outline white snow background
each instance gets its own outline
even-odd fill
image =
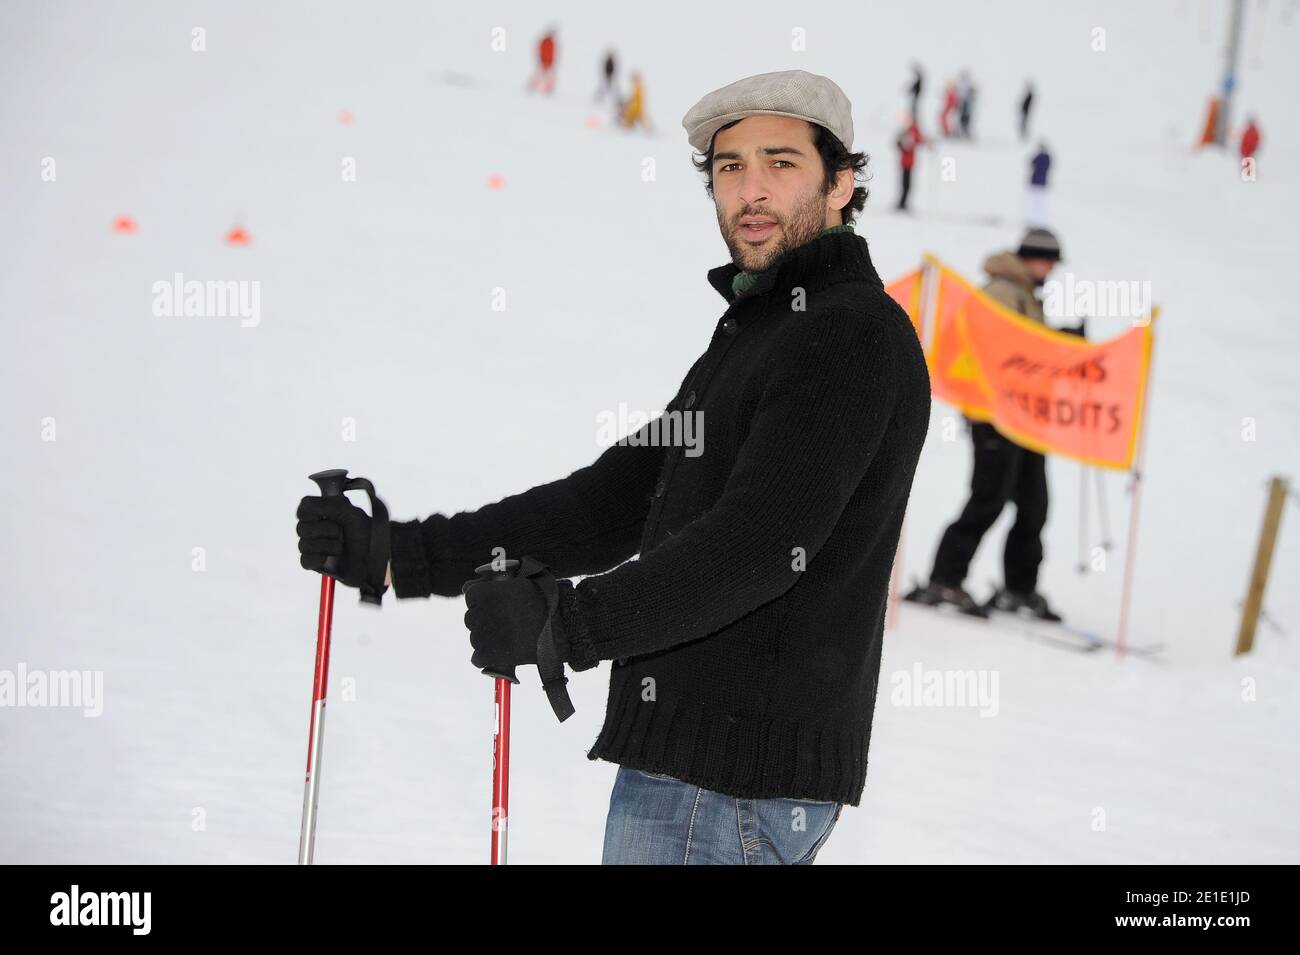
[[[1030,146],[1016,140],[1016,104],[1027,76],[1038,85],[1037,127],[1055,152],[1050,213],[1076,277],[1148,280],[1165,313],[1158,327],[1131,641],[1167,646],[1157,661],[1061,651],[1011,632],[908,608],[887,638],[864,802],[845,812],[820,862],[1299,862],[1300,512],[1287,503],[1262,627],[1252,656],[1230,658],[1270,474],[1300,477],[1295,298],[1300,10],[1292,3],[1250,1],[1236,118],[1256,112],[1265,134],[1257,182],[1242,183],[1234,153],[1191,151],[1221,69],[1227,5],[1216,2],[785,4],[595,4],[13,3],[0,7],[0,187],[5,212],[0,267],[0,439],[7,487],[0,528],[0,669],[103,671],[103,715],[66,708],[0,707],[0,862],[289,863],[296,857],[319,578],[298,567],[293,512],[313,470],[340,466],[373,479],[396,520],[473,507],[560,476],[595,459],[600,411],[663,408],[725,307],[704,274],[728,258],[679,121],[702,94],[748,74],[798,67],[833,77],[853,100],[857,147],[873,154],[872,198],[859,226],[886,281],[933,251],[974,279],[984,256],[1018,240]],[[461,600],[394,601],[375,611],[339,588],[316,854],[319,863],[488,861],[492,688],[471,666]],[[512,863],[598,862],[614,764],[585,760],[604,714],[605,665],[571,680],[577,716],[557,725],[530,669],[514,697],[510,838]],[[1105,476],[1115,543],[1103,574],[1076,574],[1079,464],[1055,458],[1043,589],[1078,626],[1115,633],[1129,508],[1124,475]],[[922,122],[933,132],[942,81],[969,67],[978,86],[976,141],[921,153],[912,220],[896,216],[895,133],[913,58],[927,67]],[[939,533],[963,503],[971,454],[964,434],[942,440],[954,410],[938,402],[909,509],[904,556],[908,577],[926,575]],[[188,279],[260,282],[261,320],[155,317],[152,286],[180,272]],[[915,667],[997,673],[998,713],[891,704],[894,677]],[[607,44],[644,77],[655,136],[615,132],[592,99]],[[536,38],[549,22],[559,26],[559,87],[552,101],[524,95]],[[981,594],[998,575],[1007,513],[981,549],[970,583]],[[235,223],[251,232],[247,248],[222,243]],[[957,181],[940,182],[940,158],[956,158]],[[117,215],[136,218],[136,235],[112,232]],[[343,158],[355,158],[357,181],[341,180]],[[191,50],[193,28],[206,30],[206,52]]]

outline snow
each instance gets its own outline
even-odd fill
[[[1044,13],[1041,4],[908,3],[857,9],[664,5],[634,20],[618,9],[549,13],[518,2],[454,11],[424,5],[108,3],[77,7],[18,0],[2,10],[0,184],[8,220],[0,280],[6,334],[0,438],[8,471],[0,670],[103,671],[103,715],[56,707],[0,708],[0,862],[291,862],[296,856],[319,579],[296,565],[292,512],[312,470],[340,466],[373,479],[396,520],[473,507],[562,475],[594,459],[601,411],[661,408],[707,340],[722,304],[703,276],[727,257],[678,120],[701,94],[749,73],[798,67],[833,76],[853,100],[858,146],[873,153],[872,199],[861,225],[883,277],[899,276],[930,250],[974,278],[984,255],[1016,241],[1031,145],[1015,141],[1015,109],[1025,77],[1035,77],[1042,130],[1055,154],[1049,212],[1077,277],[1147,279],[1164,310],[1157,336],[1131,641],[1168,646],[1157,660],[1074,653],[908,606],[886,642],[866,793],[821,851],[821,862],[1300,862],[1298,514],[1288,502],[1265,605],[1284,632],[1262,625],[1254,655],[1229,658],[1271,474],[1300,476],[1300,402],[1292,385],[1300,343],[1289,291],[1297,248],[1296,16],[1281,5],[1249,4],[1239,115],[1256,112],[1265,131],[1258,182],[1241,183],[1233,156],[1190,151],[1222,64],[1223,4],[1090,2]],[[378,612],[339,590],[316,853],[318,863],[486,861],[489,831],[491,684],[471,669],[460,601],[393,601]],[[577,715],[557,725],[530,671],[514,697],[510,858],[516,863],[598,862],[614,765],[584,759],[604,714],[604,666],[570,681]],[[1080,627],[1115,633],[1128,520],[1125,476],[1105,477],[1114,547],[1101,574],[1075,574],[1079,465],[1055,458],[1043,589]],[[922,124],[934,129],[941,80],[968,66],[979,86],[975,145],[945,143],[920,156],[912,220],[894,215],[893,137],[912,58],[927,68]],[[926,575],[939,533],[963,502],[970,450],[951,409],[937,401],[903,543],[907,577]],[[185,278],[260,282],[260,320],[155,316],[152,285]],[[894,705],[894,684],[915,668],[997,674],[998,712]],[[645,76],[654,136],[617,134],[590,101],[608,43]],[[554,102],[524,96],[533,39],[551,21],[560,27],[560,79]],[[1007,514],[982,548],[969,580],[980,592],[997,576]],[[238,224],[253,236],[247,248],[221,241]],[[140,224],[134,236],[109,229],[125,213]],[[940,159],[956,159],[957,181],[940,182]],[[340,179],[344,157],[356,158],[357,182]],[[206,52],[191,51],[193,28],[206,29]],[[43,158],[56,160],[57,181],[41,181]],[[488,46],[495,27],[505,28],[505,52]]]

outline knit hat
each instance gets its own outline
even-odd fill
[[[838,138],[847,150],[852,148],[853,130],[850,102],[840,87],[827,78],[800,69],[754,75],[737,81],[707,94],[687,112],[682,122],[691,146],[700,153],[707,153],[714,134],[722,127],[736,120],[755,115],[777,115],[803,119],[826,128]]]
[[[1063,262],[1061,246],[1055,235],[1047,229],[1039,228],[1032,228],[1027,231],[1017,251],[1018,256],[1025,259],[1032,258],[1047,259],[1058,262]]]

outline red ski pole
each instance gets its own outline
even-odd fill
[[[498,676],[494,680],[494,698],[495,720],[493,743],[493,797],[491,847],[491,865],[507,865],[509,778],[511,680]]]
[[[321,579],[317,638],[307,760],[298,862],[303,865],[312,864],[320,778],[320,764],[323,741],[335,579],[326,572]],[[342,495],[347,478],[346,470],[334,469],[314,473],[309,477],[319,485],[323,497]],[[325,560],[325,570],[330,571],[337,570],[338,558],[331,556]]]
[[[510,726],[511,685],[519,682],[512,666],[500,669],[484,668],[481,673],[494,677],[494,711],[491,852],[490,865],[507,865],[508,830]],[[491,563],[476,568],[477,575],[486,580],[506,579],[515,576],[520,566],[519,560],[506,560],[502,571],[495,570]]]

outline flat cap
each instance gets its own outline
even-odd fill
[[[691,146],[700,153],[706,153],[716,131],[732,121],[759,114],[785,116],[803,119],[824,127],[834,134],[848,150],[852,148],[853,130],[850,101],[838,85],[826,77],[798,69],[754,75],[737,81],[707,94],[686,113],[682,123]]]

